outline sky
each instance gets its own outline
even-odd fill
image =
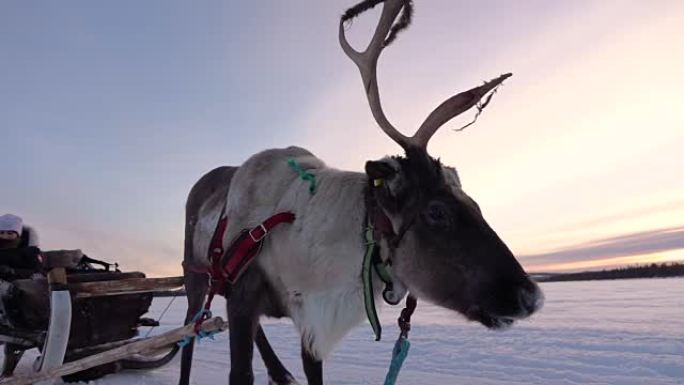
[[[183,1],[47,2],[13,0],[0,2],[0,140],[4,162],[0,170],[0,213],[15,213],[40,231],[43,249],[79,248],[92,257],[119,262],[125,270],[143,270],[153,277],[181,273],[185,197],[196,179],[216,166],[240,164],[252,154],[267,148],[297,145],[309,149],[332,167],[361,171],[365,161],[401,151],[376,125],[369,111],[356,67],[344,56],[337,42],[337,18],[354,1]],[[684,117],[681,113],[684,59],[684,2],[676,0],[636,1],[493,1],[416,0],[413,25],[382,55],[377,69],[384,111],[399,130],[410,135],[439,102],[505,72],[513,72],[475,125],[462,132],[453,131],[473,118],[472,110],[444,126],[431,140],[429,153],[458,169],[465,189],[480,205],[488,221],[529,271],[570,271],[684,259]],[[379,13],[376,9],[355,22],[348,35],[357,48],[367,41]]]

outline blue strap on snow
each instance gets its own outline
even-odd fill
[[[410,342],[409,342],[407,337],[401,335],[397,340],[395,344],[393,349],[392,358],[388,372],[385,379],[384,385],[395,385],[398,376],[404,361],[407,357],[410,346]]]
[[[220,331],[216,330],[215,331],[207,332],[200,330],[197,335],[198,341],[198,343],[201,343],[202,339],[206,339],[215,340],[214,336],[220,333]]]
[[[181,348],[183,348],[191,343],[192,339],[192,338],[188,336],[184,336],[183,339],[177,342],[177,346]]]
[[[206,309],[202,309],[195,315],[189,324],[194,324],[204,316],[205,316],[206,314],[207,318],[211,318],[212,314],[210,310]],[[208,339],[214,340],[213,336],[220,331],[206,332],[199,330],[197,334],[198,342],[205,338],[210,338]],[[186,336],[176,344],[182,348],[186,346],[192,342],[193,337],[189,336]]]
[[[206,315],[206,319],[208,319],[212,317],[212,314],[210,310],[208,309],[202,309],[194,316],[191,322],[191,323],[195,323],[200,320],[200,319]]]
[[[177,342],[177,346],[181,348],[183,348],[191,343],[192,339],[192,338],[188,336],[184,336],[183,339]]]

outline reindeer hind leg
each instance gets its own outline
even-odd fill
[[[255,340],[257,347],[267,369],[269,377],[269,385],[299,385],[290,372],[285,368],[268,341],[261,325],[259,324],[256,335]]]
[[[302,347],[302,352],[301,352],[303,364],[304,371],[307,378],[308,385],[323,385],[323,380],[322,361],[314,357],[307,349],[303,344]]]

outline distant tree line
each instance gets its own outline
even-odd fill
[[[578,273],[540,274],[534,274],[533,276],[537,282],[567,281],[592,280],[626,279],[639,278],[658,278],[667,277],[684,276],[684,263],[663,263],[659,264],[653,263],[652,264],[638,265],[617,268],[608,270],[579,272]]]

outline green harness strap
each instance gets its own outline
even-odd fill
[[[364,256],[362,274],[364,289],[364,301],[366,313],[376,337],[376,341],[381,340],[381,326],[376,312],[372,282],[372,269],[375,268],[376,273],[387,286],[391,288],[392,282],[391,276],[388,270],[388,264],[382,261],[376,254],[378,250],[376,241],[373,235],[375,231],[369,220],[369,224],[365,231],[365,235],[366,251]],[[402,325],[402,318],[408,324],[412,310],[408,313],[408,317],[404,319],[407,309],[403,309],[399,322],[402,331],[394,346],[389,370],[385,378],[384,385],[395,385],[400,370],[408,354],[410,343],[408,340],[408,328],[404,329]],[[407,301],[407,307],[408,309],[410,297]]]
[[[381,333],[382,329],[380,324],[375,305],[374,294],[372,279],[372,271],[374,270],[386,285],[391,288],[392,284],[392,277],[388,270],[389,264],[382,261],[376,253],[378,252],[376,240],[374,238],[374,227],[369,224],[365,232],[365,237],[366,251],[364,256],[362,272],[362,279],[364,287],[364,301],[367,317],[370,323],[376,337],[376,341],[381,340]]]
[[[364,301],[366,313],[369,321],[376,337],[376,341],[381,340],[381,327],[376,310],[374,298],[372,279],[372,259],[376,246],[376,242],[373,235],[374,230],[373,226],[369,224],[365,231],[366,251],[363,262],[362,274],[362,278],[364,289]]]

